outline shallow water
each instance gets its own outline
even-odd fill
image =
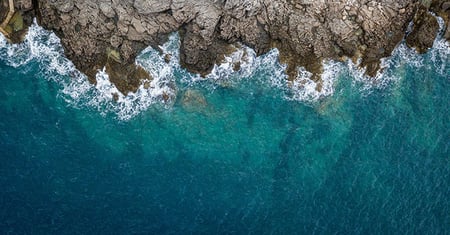
[[[353,63],[326,62],[326,72],[323,92],[317,92],[306,76],[301,78],[306,86],[286,83],[275,51],[256,59],[251,50],[245,48],[229,58],[230,63],[217,67],[208,79],[189,74],[177,65],[178,36],[174,34],[162,50],[173,55],[170,64],[163,63],[163,58],[151,49],[144,51],[138,60],[155,78],[150,87],[112,102],[112,94],[116,91],[105,74],[99,72],[97,86],[90,85],[62,55],[62,49],[56,37],[34,25],[25,43],[11,47],[0,37],[0,150],[0,230],[2,234],[73,234],[99,233],[106,234],[153,233],[171,234],[202,233],[288,234],[303,233],[450,234],[450,157],[449,152],[450,48],[443,41],[437,40],[433,49],[425,55],[418,55],[403,45],[399,46],[392,57],[384,60],[385,72],[375,79],[366,79]],[[242,61],[242,72],[232,73],[232,61]],[[163,93],[171,98],[166,101],[162,100]]]

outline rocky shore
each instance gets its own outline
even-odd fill
[[[95,83],[95,73],[104,67],[111,80],[123,94],[136,90],[143,80],[151,79],[150,75],[135,63],[136,56],[148,45],[156,48],[167,40],[169,33],[179,32],[181,37],[180,64],[190,71],[204,75],[209,73],[215,64],[221,62],[224,55],[231,53],[234,48],[242,44],[251,47],[260,55],[274,48],[280,50],[280,61],[287,64],[287,73],[290,79],[295,79],[299,65],[314,74],[314,79],[320,79],[322,60],[327,59],[342,60],[346,58],[361,59],[361,66],[366,68],[367,75],[374,76],[380,68],[380,59],[389,56],[398,43],[406,38],[407,45],[414,48],[420,53],[426,52],[432,45],[439,27],[434,14],[441,16],[446,24],[446,38],[450,39],[449,17],[450,11],[450,1],[440,0],[324,0],[320,1],[304,0],[16,0],[12,1],[2,0],[0,4],[0,12],[1,32],[12,42],[19,42],[34,18],[45,28],[53,31],[60,37],[66,55],[80,71],[86,74],[91,82]],[[407,27],[413,22],[412,31],[407,34]],[[14,3],[14,13],[10,11],[10,2]]]

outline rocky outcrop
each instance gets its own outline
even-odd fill
[[[432,10],[444,17],[448,23],[449,2],[440,0],[350,0],[318,1],[304,0],[112,0],[15,0],[16,9],[21,10],[27,19],[36,16],[40,25],[55,32],[60,37],[68,58],[95,83],[95,73],[105,66],[112,82],[124,93],[135,90],[144,79],[151,79],[148,73],[133,62],[140,51],[149,45],[156,48],[165,41],[170,33],[177,31],[181,34],[180,63],[190,71],[204,75],[210,72],[214,64],[220,62],[225,54],[229,54],[238,42],[255,49],[258,55],[264,53],[273,48],[278,48],[280,52],[280,60],[288,65],[286,72],[291,79],[295,79],[298,67],[302,66],[315,75],[321,74],[321,60],[326,59],[361,58],[368,75],[374,76],[380,67],[380,59],[389,55],[395,47],[404,37],[409,23],[414,20],[414,29],[407,38],[408,45],[416,48],[420,52],[425,52],[433,41],[438,27],[434,17],[430,17],[428,10]],[[4,6],[0,6],[0,19],[4,14]]]
[[[450,2],[425,0],[422,0],[415,15],[413,23],[413,31],[407,35],[406,40],[407,45],[411,47],[416,49],[420,53],[425,53],[433,44],[435,38],[434,35],[436,35],[438,31],[439,26],[435,16],[433,14],[437,14],[443,18],[446,23],[447,27],[444,37],[448,40],[450,39],[450,29],[448,24],[450,12]]]
[[[426,8],[422,6],[419,9],[414,20],[414,30],[406,37],[406,41],[407,45],[411,47],[416,49],[420,53],[424,53],[432,46],[434,41],[434,37],[430,37],[430,35],[436,35],[438,28],[438,23],[435,17],[428,12]]]
[[[446,38],[448,42],[449,40],[450,42],[450,23],[449,25],[450,17],[450,1],[439,0],[435,0],[431,2],[430,6],[430,10],[444,19],[446,25],[445,26],[446,28],[444,34],[444,38]]]

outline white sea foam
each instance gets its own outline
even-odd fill
[[[331,61],[324,61],[322,65],[323,65],[323,73],[321,74],[321,78],[318,82],[311,80],[312,73],[307,72],[303,67],[299,71],[299,75],[297,79],[293,81],[293,88],[295,89],[291,98],[291,99],[296,100],[307,102],[316,101],[324,97],[329,96],[333,94],[335,89],[335,82],[342,72],[342,68],[341,63],[329,60]]]
[[[322,74],[321,85],[311,79],[311,73],[307,72],[304,68],[300,68],[298,77],[292,82],[288,81],[285,71],[286,65],[279,63],[279,51],[274,49],[264,55],[257,57],[255,51],[245,46],[241,46],[241,48],[229,56],[226,57],[223,63],[214,67],[213,72],[206,78],[215,81],[238,81],[251,78],[254,82],[258,82],[262,85],[269,85],[272,89],[276,89],[284,95],[285,99],[303,101],[314,101],[332,94],[334,90],[334,83],[340,70],[336,62],[328,61],[324,63],[325,72]],[[241,67],[239,71],[235,71],[233,67],[235,63],[239,63]]]
[[[174,33],[169,38],[168,42],[161,46],[159,51],[150,47],[146,49],[138,56],[136,63],[140,65],[150,73],[153,79],[142,83],[137,92],[124,95],[110,82],[107,74],[100,70],[96,77],[97,82],[94,86],[88,82],[86,77],[75,69],[74,65],[63,56],[63,49],[57,36],[41,28],[35,23],[31,26],[24,42],[20,44],[10,45],[3,36],[0,36],[0,54],[2,58],[8,65],[18,68],[34,61],[39,63],[44,77],[58,83],[62,88],[60,96],[73,106],[96,108],[101,114],[116,113],[119,119],[126,120],[135,116],[155,104],[161,104],[169,108],[174,103],[178,90],[183,90],[187,86],[208,86],[212,91],[219,86],[234,86],[246,79],[260,86],[266,86],[277,91],[282,96],[289,100],[305,102],[313,102],[334,94],[336,82],[342,74],[350,75],[355,84],[360,84],[364,92],[379,88],[383,88],[401,79],[401,72],[406,66],[417,68],[424,66],[425,56],[429,56],[437,70],[442,74],[448,73],[448,56],[450,52],[450,46],[442,36],[444,28],[443,19],[437,18],[441,29],[432,49],[425,55],[420,55],[402,43],[394,50],[391,56],[382,60],[382,72],[373,78],[364,75],[364,70],[350,60],[346,62],[325,61],[323,64],[324,72],[318,85],[304,68],[299,68],[299,76],[290,83],[285,73],[286,65],[280,64],[278,50],[274,49],[263,55],[257,57],[253,50],[243,45],[239,45],[236,51],[225,57],[223,63],[215,66],[210,74],[204,78],[188,72],[180,66],[179,61],[180,40],[178,34]],[[240,70],[234,71],[235,64],[240,64]],[[165,55],[170,55],[170,60],[166,61]]]
[[[263,55],[258,57],[252,60],[254,62],[250,66],[252,72],[249,76],[254,77],[258,82],[262,83],[261,85],[266,84],[274,88],[285,90],[288,84],[287,80],[287,76],[285,72],[287,66],[279,63],[279,52],[276,48]],[[254,53],[251,55],[256,56],[256,54]]]
[[[45,77],[60,81],[61,76],[52,76],[54,73],[65,76],[71,74],[80,74],[75,68],[71,62],[63,56],[63,50],[58,37],[54,34],[46,31],[40,27],[35,23],[30,27],[23,43],[17,44],[12,44],[7,43],[3,36],[0,43],[0,52],[6,63],[10,66],[17,68],[26,65],[32,61],[36,61],[41,64],[43,70],[47,76]]]
[[[178,64],[179,58],[178,56],[176,64],[171,64],[181,77],[178,82],[186,86],[198,86],[200,85],[208,88],[212,91],[218,87],[228,87],[237,85],[243,79],[250,78],[255,71],[256,63],[256,53],[249,47],[242,45],[237,45],[236,50],[229,55],[225,55],[223,61],[219,64],[214,66],[210,73],[204,77],[197,74],[189,73]],[[171,48],[178,52],[179,48]],[[235,70],[236,66],[238,66],[240,70]]]
[[[231,80],[236,81],[241,79],[250,77],[254,69],[253,65],[255,62],[256,54],[253,50],[248,47],[239,44],[239,48],[231,54],[224,57],[224,61],[219,65],[215,65],[210,74],[206,75],[206,79],[211,80],[219,84],[224,82],[227,83]],[[240,67],[238,71],[235,70],[235,65]]]
[[[442,75],[446,75],[450,80],[450,75],[449,77],[450,72],[448,67],[450,63],[449,59],[450,51],[450,44],[443,36],[445,32],[445,24],[444,20],[440,17],[436,17],[437,20],[439,25],[439,30],[438,35],[435,40],[433,46],[429,52],[431,60],[436,67],[437,71]]]
[[[408,47],[403,40],[392,52],[391,56],[381,59],[381,68],[375,77],[370,77],[365,74],[365,69],[360,67],[360,61],[359,59],[355,65],[352,60],[348,59],[346,65],[348,73],[354,80],[355,84],[362,85],[360,89],[364,92],[369,92],[375,89],[382,89],[388,87],[392,84],[400,81],[404,76],[405,68],[416,69],[424,67],[426,57],[417,53],[415,49]],[[436,47],[433,47],[429,52],[434,53]],[[447,46],[446,50],[448,50]]]
[[[175,95],[174,91],[169,87],[159,84],[160,81],[156,78],[150,82],[149,86],[145,88],[144,84],[141,84],[137,91],[129,93],[126,96],[119,92],[115,85],[111,83],[107,74],[106,74],[104,70],[98,73],[96,77],[95,93],[92,99],[88,102],[91,106],[98,107],[102,107],[106,105],[106,109],[101,108],[99,111],[105,112],[113,110],[117,113],[119,118],[125,120],[129,119],[146,110],[154,103],[159,103],[168,104],[172,102]],[[113,102],[114,96],[117,96],[117,100]]]
[[[63,88],[59,95],[69,103],[78,107],[93,107],[103,114],[112,112],[116,113],[119,119],[126,120],[135,116],[155,103],[159,103],[169,106],[173,103],[176,91],[172,85],[168,81],[171,76],[163,76],[171,73],[168,66],[162,69],[154,66],[159,64],[147,62],[141,64],[156,78],[149,82],[148,86],[141,85],[137,92],[125,95],[121,94],[115,86],[110,82],[107,74],[103,71],[99,71],[96,77],[97,81],[95,85],[90,84],[85,75],[81,74],[75,67],[71,61],[64,57],[63,50],[59,39],[56,35],[45,30],[35,23],[29,29],[29,31],[23,43],[11,45],[7,43],[6,39],[2,36],[0,38],[0,54],[3,60],[9,65],[16,68],[26,65],[33,61],[38,62],[41,69],[42,77],[56,82]],[[117,100],[113,101],[116,95]],[[151,64],[153,66],[144,66]]]
[[[3,34],[0,34],[0,48],[5,48],[7,44],[7,41]]]
[[[390,85],[399,81],[403,78],[405,68],[416,69],[426,66],[430,66],[428,62],[425,66],[425,60],[431,59],[433,68],[430,68],[437,71],[442,75],[449,74],[448,67],[449,61],[448,57],[450,53],[450,44],[442,37],[445,30],[445,24],[442,18],[436,16],[440,27],[439,32],[435,40],[433,47],[424,55],[420,55],[413,48],[409,48],[403,40],[393,51],[390,57],[381,59],[381,69],[374,78],[365,75],[365,69],[360,68],[360,60],[355,64],[352,60],[348,59],[346,63],[346,68],[342,68],[354,79],[355,84],[361,85],[361,92],[370,92],[375,89],[382,89],[390,86]],[[412,24],[408,27],[412,29]]]
[[[106,114],[111,111],[117,114],[118,118],[122,120],[127,120],[134,117],[143,111],[147,110],[150,106],[156,103],[169,107],[174,103],[176,96],[176,88],[173,77],[173,73],[170,64],[165,63],[160,54],[154,54],[155,50],[147,49],[137,58],[137,64],[141,65],[149,72],[153,79],[149,81],[143,81],[136,92],[131,92],[125,95],[120,92],[115,85],[110,82],[109,77],[104,70],[97,73],[95,87],[87,82],[85,78],[79,78],[73,81],[63,89],[63,93],[70,97],[67,101],[78,105],[86,105],[90,107],[95,107],[101,113]]]

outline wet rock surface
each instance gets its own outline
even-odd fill
[[[29,14],[33,12],[33,5],[31,1],[23,0],[3,0],[0,4],[0,33],[4,34],[10,42],[15,43],[21,42],[26,34],[28,27],[32,22],[32,18],[33,14]]]
[[[438,23],[435,17],[429,13],[425,7],[421,7],[416,16],[414,20],[413,30],[406,38],[406,42],[408,46],[416,49],[420,53],[424,53],[433,46],[434,38],[432,35],[436,35],[438,30]]]
[[[380,67],[380,59],[389,55],[395,47],[405,36],[406,30],[410,22],[414,21],[414,29],[407,38],[407,44],[424,53],[435,38],[438,27],[436,20],[428,11],[432,11],[444,18],[447,24],[450,5],[449,1],[429,0],[355,0],[351,1],[263,0],[169,0],[162,1],[150,0],[19,0],[15,0],[15,7],[22,13],[27,25],[33,17],[37,17],[39,24],[56,33],[60,38],[68,58],[72,60],[78,69],[88,75],[90,81],[95,82],[95,73],[105,67],[113,83],[124,93],[136,90],[143,80],[151,79],[149,74],[135,64],[136,55],[149,45],[156,47],[166,41],[169,34],[177,31],[181,34],[180,63],[190,71],[204,75],[210,72],[215,63],[220,62],[224,55],[232,52],[232,44],[241,43],[253,48],[259,55],[277,47],[280,52],[280,61],[287,64],[287,73],[291,79],[295,79],[298,67],[302,66],[314,74],[317,80],[321,71],[321,60],[326,59],[361,58],[367,74],[375,76]],[[0,6],[0,19],[4,18],[5,11],[3,2]],[[114,51],[113,59],[110,51]]]

